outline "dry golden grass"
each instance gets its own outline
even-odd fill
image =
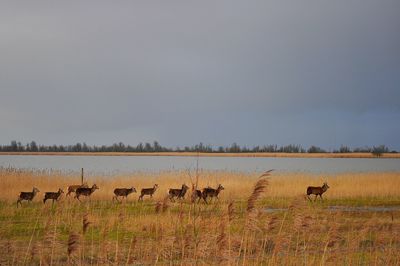
[[[173,203],[164,200],[169,187],[179,187],[183,182],[190,183],[187,172],[164,172],[157,174],[134,174],[127,176],[88,176],[89,185],[95,182],[100,188],[93,195],[91,200],[83,200],[83,204],[73,199],[64,199],[52,205],[40,202],[44,191],[54,191],[79,182],[80,177],[65,174],[1,169],[0,174],[0,265],[181,265],[385,265],[400,265],[400,211],[380,212],[340,212],[327,209],[326,204],[336,204],[341,199],[354,199],[363,204],[369,204],[374,200],[390,204],[399,199],[400,173],[350,173],[326,176],[291,173],[272,173],[268,179],[260,181],[260,173],[200,172],[200,187],[221,183],[226,188],[220,193],[221,199],[210,204],[192,204],[189,199]],[[153,200],[146,199],[142,202],[137,202],[137,194],[130,195],[128,202],[119,203],[111,202],[113,188],[135,186],[139,192],[141,187],[150,187],[157,182],[160,186]],[[299,195],[304,195],[307,185],[320,185],[326,180],[331,187],[323,196],[327,199],[323,204],[310,202]],[[33,185],[42,190],[32,204],[24,202],[22,207],[16,208],[15,201],[20,191],[30,191]],[[285,210],[271,213],[264,211],[265,206],[270,206],[281,200]],[[341,204],[349,203],[344,200]]]
[[[383,198],[381,199],[400,198],[400,172],[379,172],[377,173],[345,173],[322,175],[299,173],[275,173],[269,178],[268,198],[272,199],[279,198],[287,198],[305,194],[307,186],[321,186],[326,180],[331,188],[322,196],[331,199]],[[141,188],[150,187],[157,183],[159,187],[155,195],[155,200],[162,200],[168,192],[169,188],[180,188],[183,183],[190,185],[192,181],[187,171],[166,171],[154,174],[146,173],[134,173],[130,175],[100,176],[90,176],[85,179],[91,187],[95,182],[100,189],[95,191],[92,198],[96,200],[103,200],[112,199],[114,189],[120,187],[135,187],[138,193],[133,193],[128,197],[137,199]],[[64,174],[57,172],[36,172],[2,168],[0,172],[0,200],[15,201],[21,191],[31,191],[33,186],[40,189],[39,198],[46,191],[56,191],[61,187],[66,193],[68,185],[80,184],[80,177],[69,174]],[[199,179],[199,189],[207,186],[216,187],[220,183],[226,188],[221,194],[221,200],[231,199],[244,200],[249,196],[254,185],[258,179],[259,173],[251,173],[216,171],[201,171]]]

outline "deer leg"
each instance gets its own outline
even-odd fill
[[[322,194],[319,195],[322,201],[323,201]]]
[[[203,199],[206,204],[208,204],[207,200],[205,199],[207,198],[203,196]]]
[[[316,201],[316,200],[318,196],[316,193],[314,201]]]

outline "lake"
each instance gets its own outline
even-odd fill
[[[395,159],[335,158],[281,158],[251,157],[201,157],[169,156],[38,156],[16,155],[0,155],[0,167],[9,167],[25,169],[40,170],[48,169],[59,170],[65,172],[79,172],[81,168],[84,168],[86,174],[97,174],[106,175],[131,173],[139,171],[144,172],[155,172],[169,170],[176,170],[195,169],[198,160],[199,169],[208,170],[235,171],[251,172],[256,171],[261,172],[270,169],[275,169],[276,171],[295,172],[322,173],[361,172],[400,171],[400,159]]]

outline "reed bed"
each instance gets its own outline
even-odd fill
[[[339,201],[342,197],[354,199],[363,204],[386,203],[391,205],[399,199],[399,173],[349,173],[332,176],[322,176],[293,173],[274,173],[260,178],[260,173],[200,172],[199,187],[223,184],[225,190],[221,192],[220,200],[215,200],[210,204],[191,202],[189,194],[184,201],[170,202],[165,198],[168,187],[179,187],[184,182],[191,184],[190,175],[186,172],[165,172],[154,174],[136,174],[110,177],[92,176],[88,178],[89,185],[95,183],[101,188],[82,203],[64,196],[55,204],[41,202],[42,193],[31,203],[23,202],[23,206],[17,209],[15,202],[19,191],[30,191],[34,185],[43,192],[56,190],[79,182],[79,176],[29,171],[14,171],[10,169],[1,171],[0,204],[0,265],[218,265],[371,265],[398,265],[400,261],[400,211],[380,212],[341,212],[327,209],[327,205],[334,203],[348,204],[348,201]],[[133,194],[121,203],[112,202],[112,190],[116,187],[135,186],[138,191],[143,187],[151,187],[156,182],[161,187],[152,200],[137,201],[138,195]],[[321,185],[326,180],[331,187],[324,195],[325,201],[311,202],[304,198],[306,185]],[[278,200],[282,211],[266,212],[265,207],[274,206]]]
[[[355,173],[321,174],[274,172],[269,179],[268,193],[265,198],[273,200],[280,199],[288,199],[298,195],[305,194],[307,186],[321,186],[326,180],[331,188],[323,195],[328,199],[334,200],[353,199],[377,199],[396,200],[400,199],[400,172],[367,172]],[[148,188],[157,183],[159,187],[155,196],[155,200],[161,200],[167,195],[169,188],[180,188],[183,183],[190,185],[195,182],[195,172],[190,173],[186,171],[166,171],[154,173],[142,172],[123,175],[103,176],[90,176],[84,179],[90,186],[95,183],[100,188],[91,196],[95,200],[105,200],[112,199],[114,189],[118,187],[135,187],[138,193],[131,194],[128,198],[136,200],[141,188]],[[80,184],[81,179],[78,173],[65,173],[57,171],[40,171],[0,168],[0,201],[15,202],[20,191],[31,191],[34,186],[41,190],[40,198],[45,191],[56,191],[60,188],[67,192],[68,185]],[[258,180],[260,173],[254,172],[250,173],[244,172],[214,171],[199,171],[198,187],[202,188],[207,186],[216,187],[221,183],[225,188],[220,197],[225,201],[230,199],[245,200],[250,196],[254,183]]]

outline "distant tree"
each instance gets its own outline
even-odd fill
[[[152,152],[153,150],[151,144],[146,142],[145,144],[144,151],[147,152]]]
[[[162,146],[161,148],[160,144],[156,141],[153,142],[153,147],[155,152],[159,152],[162,151]]]
[[[311,146],[307,151],[309,153],[325,153],[326,151],[319,147],[315,146]]]
[[[143,142],[142,144],[141,142],[137,145],[136,150],[139,152],[143,152],[144,150]]]
[[[300,145],[296,145],[290,144],[292,145],[288,145],[280,147],[277,151],[279,152],[290,153],[299,153],[303,152],[303,150],[301,146]]]
[[[30,146],[30,151],[35,152],[39,151],[38,150],[38,147],[35,141],[31,141]]]
[[[84,142],[82,146],[82,151],[85,152],[89,152],[90,150],[90,149],[86,143]]]
[[[229,151],[231,153],[237,153],[241,152],[241,148],[240,147],[237,143],[234,143],[230,146]]]
[[[18,151],[18,146],[17,141],[13,140],[12,142],[11,140],[10,150],[14,152]]]
[[[379,145],[381,146],[374,146],[372,149],[372,154],[376,157],[381,157],[383,153],[387,153],[389,152],[389,148],[384,145]]]
[[[82,144],[81,143],[77,143],[77,144],[73,146],[72,150],[75,152],[81,152],[82,150]]]
[[[340,153],[350,153],[351,151],[349,147],[342,145],[341,146],[339,150]]]

